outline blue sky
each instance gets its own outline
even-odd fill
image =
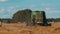
[[[49,18],[60,18],[60,0],[0,0],[0,18],[12,18],[13,14],[17,12],[19,10],[26,9],[30,9],[34,11],[35,10],[41,10],[39,11],[44,10],[46,13],[46,17]]]

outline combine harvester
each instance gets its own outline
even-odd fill
[[[28,9],[24,9],[26,10],[21,10],[17,12],[13,15],[13,21],[16,22],[25,22],[27,26],[33,26],[37,25],[46,26],[51,26],[51,24],[48,24],[46,19],[45,12],[43,11],[32,11]]]

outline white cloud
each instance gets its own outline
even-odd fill
[[[1,18],[10,18],[10,15],[6,14],[8,15],[2,15]]]
[[[44,11],[45,9],[46,13],[55,13],[60,12],[60,10],[52,8],[45,8]]]
[[[15,9],[19,7],[18,5],[14,5],[16,6],[12,6],[8,7],[7,11],[11,12],[15,10]]]
[[[0,13],[5,11],[4,7],[3,9],[2,7],[0,10]]]
[[[55,18],[60,17],[58,15],[60,14],[60,10],[55,8],[47,7],[45,8],[44,9],[46,13],[48,19],[49,18]]]
[[[44,8],[47,10],[51,10],[51,8]]]
[[[7,8],[7,12],[11,15],[15,13],[17,11],[16,7],[19,7],[17,6],[11,6]]]
[[[8,0],[0,0],[0,2],[6,2]]]
[[[10,12],[15,9],[14,8],[14,7],[10,7],[6,10]]]

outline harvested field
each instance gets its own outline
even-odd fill
[[[60,23],[56,22],[58,23],[52,23],[52,26],[26,26],[25,24],[21,23],[17,23],[5,24],[3,23],[2,27],[0,27],[0,34],[60,34]]]

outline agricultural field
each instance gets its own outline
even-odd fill
[[[52,26],[26,26],[26,24],[22,23],[9,23],[11,24],[3,23],[1,28],[0,26],[0,34],[60,34],[60,23],[58,21],[57,23],[51,22],[52,24]]]

